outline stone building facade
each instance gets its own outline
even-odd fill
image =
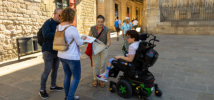
[[[16,37],[21,36],[35,36],[38,31],[41,27],[45,21],[53,16],[54,9],[58,7],[64,8],[69,6],[69,2],[71,2],[71,0],[0,0],[0,62],[8,60],[15,58],[17,58],[17,52]],[[76,0],[75,2],[77,13],[77,30],[78,28],[80,34],[87,34],[89,31],[90,26],[95,25],[96,23],[96,0]]]
[[[214,7],[214,0],[143,0],[143,22],[142,27],[145,31],[145,27],[147,27],[147,31],[150,33],[161,34],[179,34],[179,35],[183,34],[187,34],[194,35],[192,34],[201,35],[214,35]]]

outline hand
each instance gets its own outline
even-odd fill
[[[120,56],[115,56],[114,58],[117,60],[122,57]]]
[[[85,40],[87,37],[86,36],[82,36],[81,39]]]

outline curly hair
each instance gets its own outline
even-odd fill
[[[68,7],[64,9],[63,9],[60,17],[60,21],[63,22],[73,22],[75,15],[76,11],[73,9],[69,7]]]
[[[139,41],[139,33],[137,31],[133,30],[128,30],[126,33],[126,37],[128,34],[131,38],[135,38],[135,41]]]

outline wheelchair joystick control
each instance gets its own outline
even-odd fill
[[[138,71],[136,71],[135,76],[135,78],[138,78]]]

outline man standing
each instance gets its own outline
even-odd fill
[[[42,74],[41,79],[41,85],[40,89],[39,94],[43,100],[49,98],[48,94],[46,92],[46,83],[50,72],[52,71],[51,76],[51,85],[50,90],[53,91],[62,91],[63,89],[62,87],[58,87],[56,84],[57,73],[59,65],[59,58],[57,56],[57,51],[54,51],[53,48],[53,43],[54,35],[56,30],[56,26],[59,25],[60,21],[60,16],[62,9],[58,9],[60,8],[56,9],[55,9],[54,13],[54,17],[49,19],[43,24],[42,28],[42,32],[44,39],[43,43],[42,44],[42,50],[44,62],[45,66],[44,71]]]
[[[135,31],[138,25],[138,23],[137,18],[133,21],[133,26]]]
[[[121,22],[118,18],[118,15],[117,17],[114,24],[117,34],[117,41],[119,41],[119,34],[121,26]]]

